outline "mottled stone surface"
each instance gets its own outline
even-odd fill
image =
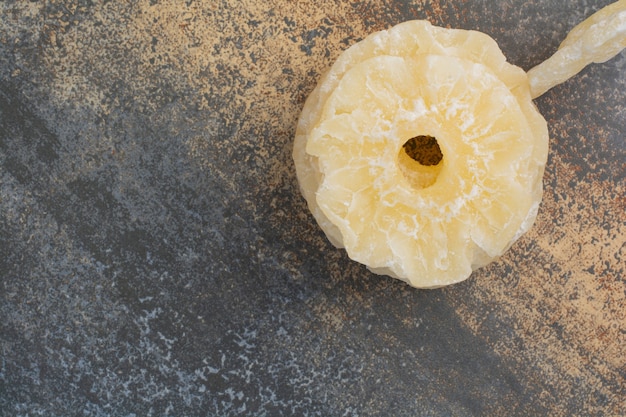
[[[300,108],[321,75],[342,50],[371,32],[409,19],[426,18],[439,25],[482,30],[496,39],[511,62],[528,69],[550,55],[570,28],[609,1],[557,0],[457,1],[156,1],[6,1],[0,2],[0,416],[192,416],[436,416],[623,415],[626,411],[626,54],[592,67],[535,101],[550,125],[551,148],[545,180],[546,193],[535,227],[499,261],[475,273],[467,282],[443,289],[420,292],[394,280],[371,274],[326,242],[300,197],[291,160],[291,145]]]

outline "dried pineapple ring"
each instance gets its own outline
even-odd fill
[[[466,279],[472,269],[501,254],[530,224],[527,217],[536,213],[541,194],[541,178],[545,161],[544,152],[538,157],[532,153],[546,142],[547,135],[535,137],[515,97],[505,85],[483,65],[453,57],[422,55],[415,58],[381,56],[364,61],[349,70],[327,100],[319,123],[309,134],[306,149],[307,153],[318,158],[318,166],[323,176],[316,193],[316,201],[327,218],[338,227],[350,257],[376,270],[407,280],[415,287],[439,286]],[[435,179],[420,180],[420,169],[427,168],[409,158],[401,159],[403,144],[414,136],[436,137],[443,154]],[[409,178],[402,171],[414,171]]]
[[[501,254],[533,224],[542,193],[541,180],[547,157],[548,134],[545,121],[531,102],[527,77],[523,70],[507,63],[494,40],[479,32],[435,27],[424,21],[410,21],[371,35],[344,52],[308,98],[299,121],[294,146],[294,160],[301,189],[314,216],[331,241],[338,247],[345,247],[350,257],[368,266],[372,271],[401,279],[416,287],[438,287],[465,280],[474,269],[487,263]],[[426,167],[403,155],[403,145],[414,136],[436,137],[444,158],[436,167]]]

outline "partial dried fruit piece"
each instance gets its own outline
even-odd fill
[[[528,71],[528,76],[530,81],[532,98],[536,98],[551,88],[565,81],[576,74],[589,64],[605,62],[626,48],[626,0],[620,0],[600,10],[575,27],[561,44],[555,54],[545,61]]]
[[[542,191],[541,179],[547,156],[547,126],[531,102],[525,72],[507,63],[493,39],[479,32],[438,28],[424,21],[411,21],[372,35],[344,52],[308,99],[299,122],[294,148],[294,158],[301,188],[315,217],[332,242],[346,249],[350,257],[368,266],[372,271],[402,279],[417,287],[437,287],[464,280],[475,269],[503,253],[534,222]],[[405,144],[415,137],[433,137],[443,154],[437,164],[420,163],[407,154]]]

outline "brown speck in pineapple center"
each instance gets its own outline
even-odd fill
[[[439,164],[443,158],[443,155],[435,137],[425,135],[421,135],[412,138],[405,142],[403,146],[404,152],[412,159],[422,165],[427,166],[433,166]]]
[[[400,170],[411,186],[417,190],[426,188],[434,184],[443,166],[443,154],[435,137],[427,135],[420,135],[407,140],[403,145],[398,154],[398,163]]]

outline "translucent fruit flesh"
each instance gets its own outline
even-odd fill
[[[533,98],[538,97],[554,86],[563,82],[576,74],[589,64],[605,62],[626,48],[626,0],[620,0],[603,8],[573,28],[554,55],[545,61],[528,71],[531,88],[531,94]]]
[[[344,52],[307,100],[299,122],[294,147],[294,159],[301,189],[314,216],[331,241],[338,247],[345,247],[350,257],[368,266],[372,271],[402,279],[417,287],[437,287],[464,280],[476,268],[499,256],[533,224],[542,193],[541,179],[547,156],[548,135],[545,121],[532,105],[526,73],[508,63],[493,40],[480,32],[437,28],[424,21],[411,21],[372,35]],[[437,164],[422,164],[412,159],[403,149],[408,140],[418,136],[435,138],[443,156]]]

